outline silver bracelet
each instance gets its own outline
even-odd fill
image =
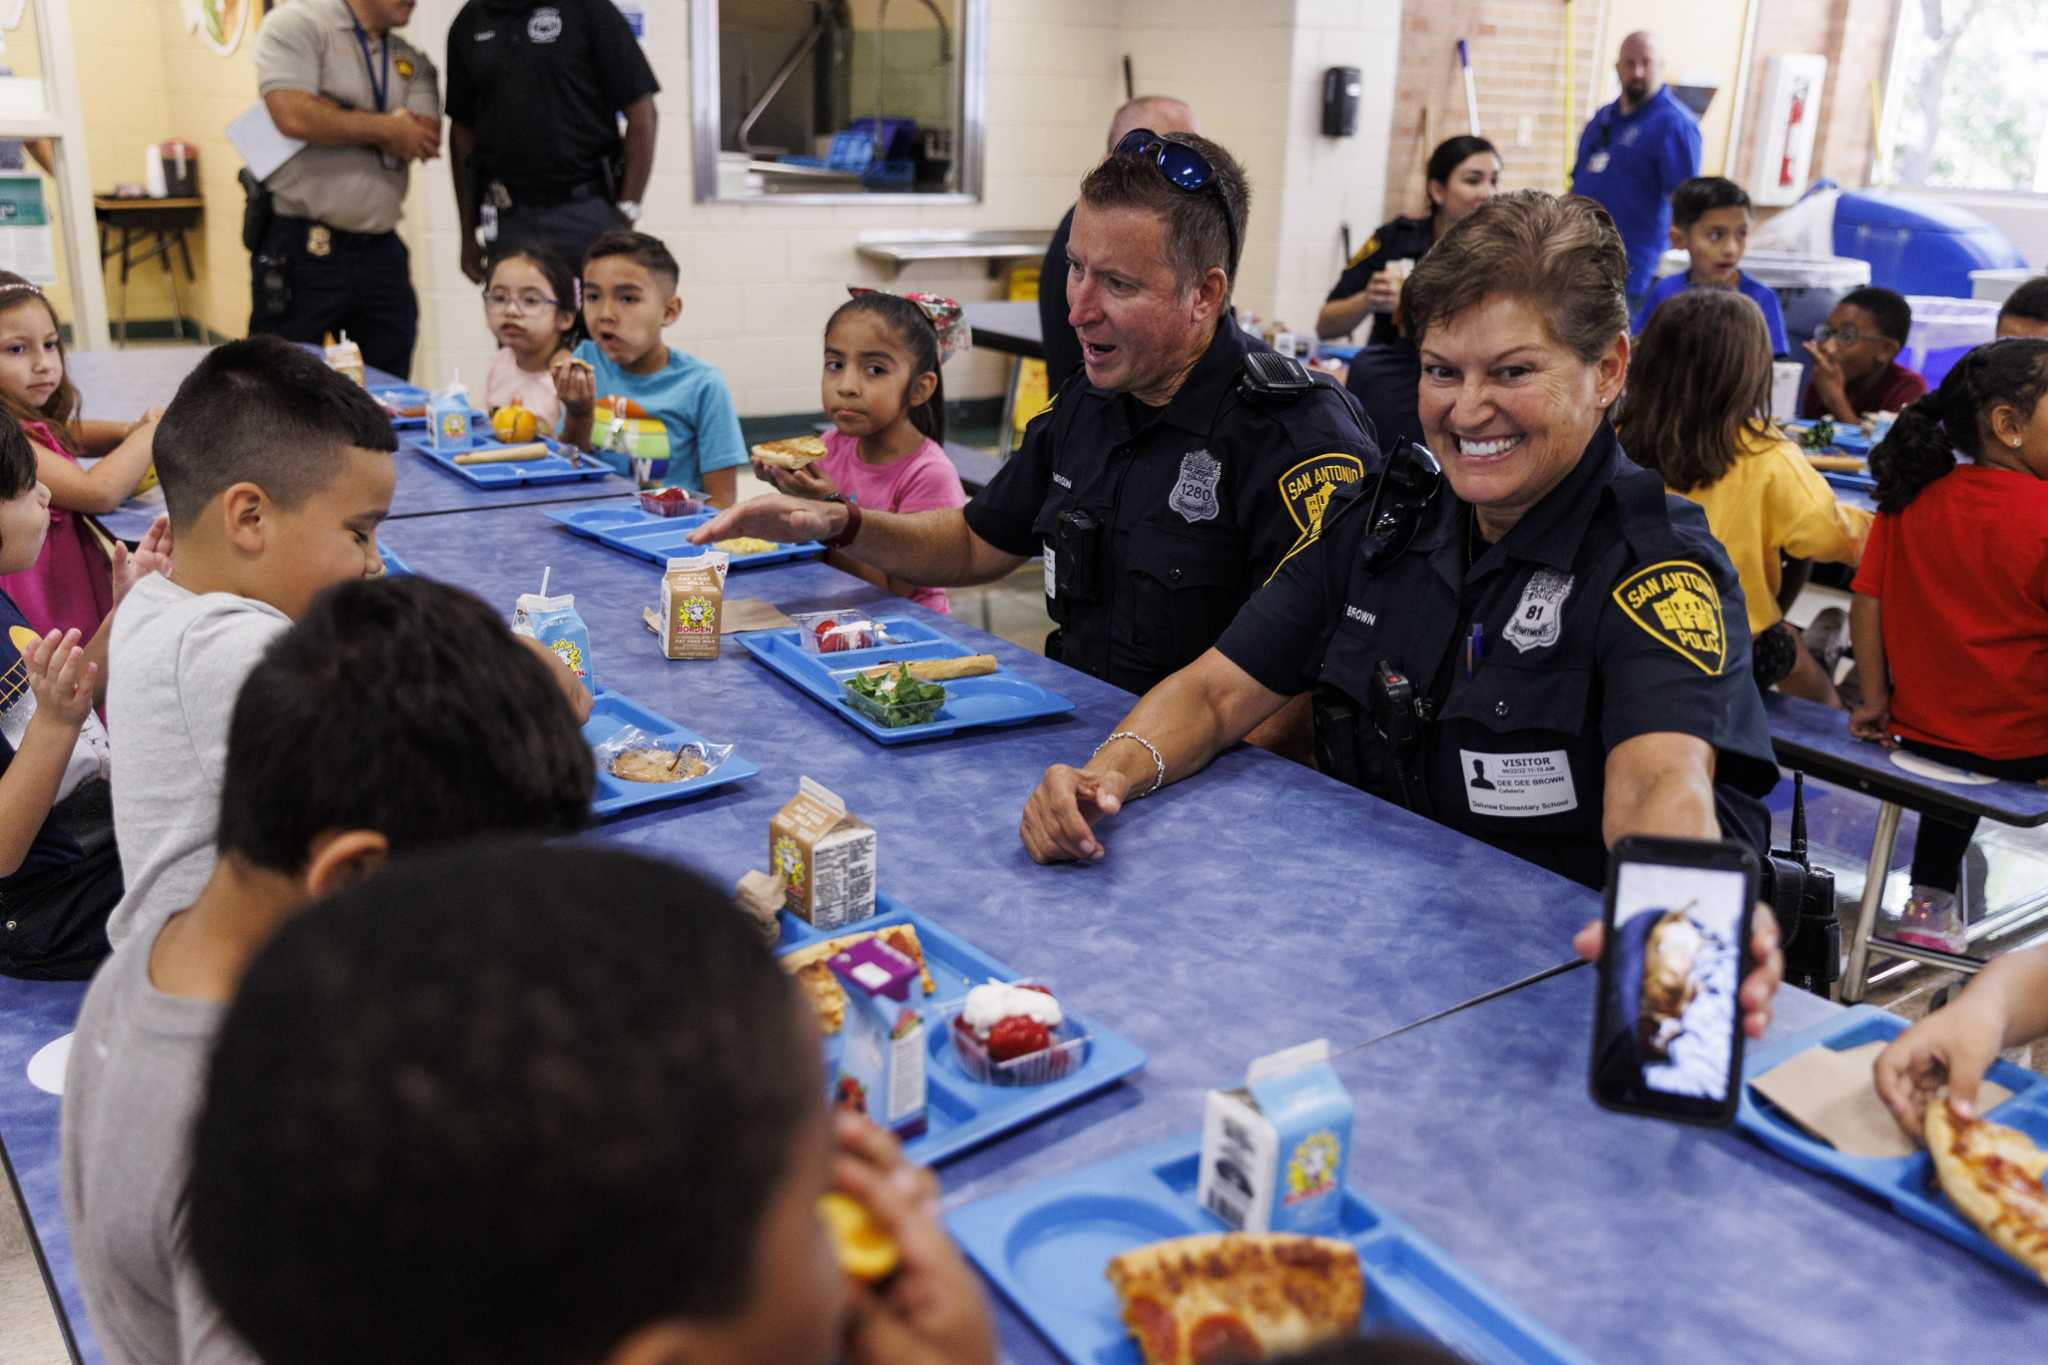
[[[1166,764],[1159,750],[1149,741],[1137,733],[1128,731],[1113,732],[1091,753],[1091,760],[1114,742],[1125,739],[1138,743],[1150,754],[1155,767],[1154,784],[1143,792],[1131,794],[1127,799],[1136,800],[1155,793],[1166,785]]]

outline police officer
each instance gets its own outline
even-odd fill
[[[408,253],[397,233],[411,162],[439,156],[441,106],[437,71],[425,55],[392,31],[410,19],[416,0],[292,0],[264,19],[255,54],[260,93],[279,132],[308,144],[264,182],[266,205],[252,229],[252,310],[249,331],[311,342],[346,329],[369,365],[399,376],[408,374],[417,334],[418,304],[410,282]]]
[[[1245,178],[1227,151],[1203,138],[1138,129],[1084,180],[1073,222],[1068,292],[1086,368],[1064,387],[993,482],[963,509],[897,515],[776,495],[744,502],[691,536],[698,542],[735,535],[825,540],[894,577],[925,586],[989,582],[1042,552],[1049,611],[1058,626],[1047,652],[1073,667],[1139,692],[1201,655],[1290,549],[1312,535],[1330,498],[1376,472],[1379,455],[1344,392],[1269,351],[1251,355],[1227,308],[1246,209]]]
[[[1334,773],[1453,828],[1592,886],[1604,882],[1607,841],[1627,832],[1742,838],[1763,853],[1769,828],[1760,799],[1777,781],[1767,723],[1749,668],[1746,618],[1734,570],[1695,507],[1665,494],[1658,476],[1625,459],[1604,417],[1627,372],[1626,254],[1605,213],[1589,201],[1526,190],[1497,199],[1436,245],[1408,281],[1402,298],[1422,350],[1421,417],[1433,451],[1396,452],[1373,489],[1345,489],[1323,523],[1200,661],[1150,693],[1083,769],[1052,768],[1027,806],[1021,834],[1040,860],[1101,857],[1094,821],[1198,768],[1297,692],[1316,687],[1317,754]]]
[[[1373,318],[1367,345],[1398,344],[1402,335],[1394,316],[1404,271],[1425,254],[1433,242],[1498,192],[1502,163],[1494,144],[1478,136],[1456,136],[1438,145],[1427,165],[1426,188],[1433,212],[1425,218],[1399,217],[1381,226],[1353,256],[1317,317],[1318,337],[1331,339],[1350,335],[1369,313]],[[1407,263],[1399,269],[1390,268],[1394,262]]]
[[[461,227],[463,272],[474,282],[484,283],[485,244],[542,246],[579,274],[586,249],[600,234],[636,225],[655,159],[657,80],[627,20],[613,0],[468,0],[451,25],[447,46],[451,163]]]

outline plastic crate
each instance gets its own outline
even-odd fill
[[[1965,353],[1976,346],[1994,339],[2000,305],[1998,301],[1937,296],[1916,295],[1907,297],[1914,317],[1908,341],[1898,356],[1898,363],[1921,374],[1932,390]]]

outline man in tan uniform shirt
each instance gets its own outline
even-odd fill
[[[347,331],[369,365],[402,377],[408,375],[419,322],[407,251],[397,232],[412,162],[434,159],[440,154],[441,100],[438,73],[426,55],[392,31],[410,19],[416,0],[291,0],[263,19],[255,52],[260,93],[281,133],[309,144],[266,180],[274,215],[253,256],[251,333],[270,333],[299,341],[320,341],[324,334]]]

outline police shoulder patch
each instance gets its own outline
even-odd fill
[[[1277,485],[1281,499],[1298,530],[1306,535],[1319,528],[1323,514],[1335,492],[1344,486],[1358,483],[1364,478],[1364,462],[1358,455],[1342,452],[1331,452],[1302,459],[1279,477]]]
[[[1364,244],[1353,255],[1347,265],[1347,269],[1355,267],[1380,249],[1380,237],[1376,234],[1369,237]]]
[[[1620,582],[1613,591],[1613,600],[1640,629],[1711,676],[1721,676],[1726,664],[1727,644],[1723,607],[1711,575],[1695,562],[1669,559],[1638,570]]]
[[[395,69],[402,78],[410,79],[416,74],[416,69],[410,58],[400,57],[395,61]]]

